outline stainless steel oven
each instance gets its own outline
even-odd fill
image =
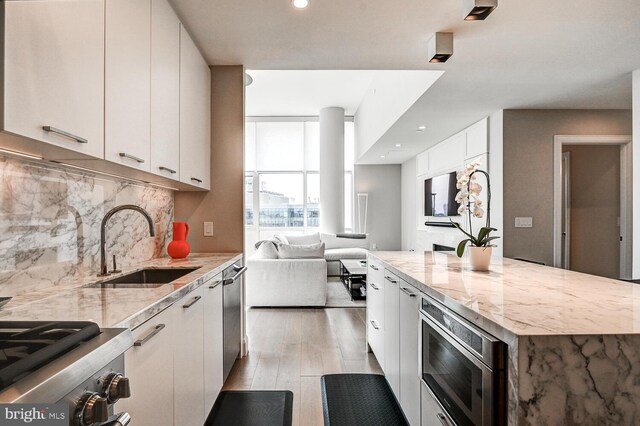
[[[464,319],[431,297],[423,296],[420,313],[421,319],[420,344],[420,375],[422,380],[433,394],[448,416],[439,415],[438,420],[444,424],[453,423],[460,426],[469,425],[506,425],[506,345],[502,342]]]

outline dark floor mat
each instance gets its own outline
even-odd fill
[[[220,393],[206,421],[205,426],[287,426],[292,425],[293,395],[292,391],[224,391]]]
[[[373,374],[334,374],[321,377],[324,420],[326,426],[408,426],[408,423],[391,389],[384,376]]]

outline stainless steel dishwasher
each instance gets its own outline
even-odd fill
[[[247,268],[243,264],[243,259],[223,271],[223,302],[224,306],[223,325],[223,332],[224,336],[223,347],[223,358],[224,380],[226,381],[235,361],[238,357],[240,353],[241,343],[241,321],[242,309],[241,305],[242,277]]]

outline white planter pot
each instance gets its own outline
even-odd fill
[[[492,251],[492,247],[478,247],[473,246],[469,247],[470,253],[470,259],[471,269],[475,271],[488,271],[491,258]]]

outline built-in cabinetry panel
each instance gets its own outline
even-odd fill
[[[2,123],[2,130],[102,159],[104,147],[104,0],[71,0],[67,1],[5,1],[0,5],[4,10],[4,61]]]
[[[224,383],[223,352],[223,305],[223,294],[222,277],[219,275],[204,286],[204,389],[204,415],[205,419],[213,406]]]
[[[150,161],[150,172],[174,179],[179,179],[180,155],[180,31],[181,23],[167,0],[151,0],[151,121],[150,138],[151,142]]]
[[[125,399],[121,399],[116,406],[117,410],[127,412],[141,425],[174,426],[174,381],[173,368],[174,358],[173,347],[176,330],[175,308],[169,307],[132,331],[134,342],[134,346],[125,353],[125,369],[126,375],[130,380],[132,397]]]
[[[468,159],[479,156],[488,152],[488,119],[484,119],[470,127],[465,131],[466,135],[466,150],[465,159]]]
[[[210,146],[211,142],[210,131],[210,114],[211,92],[210,70],[193,41],[183,25],[181,31],[180,86],[180,178],[182,182],[208,189],[210,188]]]
[[[390,385],[397,398],[400,399],[400,333],[399,278],[387,270],[385,270],[384,277],[384,353],[385,353],[383,370]]]
[[[375,355],[380,365],[384,371],[384,351],[385,347],[384,340],[384,324],[385,320],[384,316],[385,312],[384,299],[384,270],[381,264],[369,257],[368,262],[367,287],[367,305],[366,309],[367,315],[367,337],[368,343],[372,351]]]
[[[420,426],[420,410],[421,406],[420,397],[419,356],[419,346],[418,348],[420,324],[419,319],[420,293],[413,287],[401,279],[399,286],[399,360],[400,404],[411,426]]]
[[[151,67],[151,0],[106,0],[105,63],[105,148],[104,159],[146,171],[150,171],[150,119],[151,105],[150,101],[151,91],[150,83]]]

